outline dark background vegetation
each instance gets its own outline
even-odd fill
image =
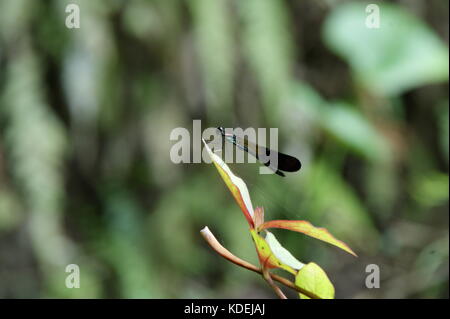
[[[66,1],[0,0],[0,297],[121,298],[271,298],[276,297],[261,278],[218,257],[203,241],[198,231],[206,225],[231,252],[256,264],[257,259],[246,222],[212,164],[173,164],[169,159],[171,130],[179,126],[192,130],[192,119],[202,119],[202,127],[279,127],[280,149],[303,160],[302,170],[283,179],[275,175],[258,175],[258,164],[235,164],[230,167],[247,182],[254,205],[264,205],[267,219],[304,219],[323,227],[350,245],[360,255],[357,259],[328,245],[293,232],[274,231],[281,242],[302,262],[316,261],[327,271],[339,298],[448,298],[448,168],[449,158],[448,83],[448,2],[439,0],[375,1],[381,8],[381,28],[372,30],[365,26],[365,2],[321,0],[290,1],[284,0],[194,0]],[[78,3],[81,10],[81,29],[65,28],[67,3]],[[365,288],[366,265],[378,264],[382,273],[380,289]],[[81,289],[66,289],[67,264],[78,264],[81,271]]]

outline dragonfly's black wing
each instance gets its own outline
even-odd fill
[[[271,169],[277,174],[281,176],[286,176],[280,171],[290,172],[294,172],[300,170],[301,166],[301,162],[296,158],[292,156],[281,153],[261,146],[257,146],[259,151],[256,157],[263,164]],[[271,158],[277,158],[277,163],[271,162]],[[262,157],[258,154],[265,154],[261,152],[265,152],[266,157]]]
[[[301,162],[296,158],[292,156],[272,150],[249,141],[247,139],[232,135],[232,142],[237,146],[246,151],[257,158],[261,163],[268,167],[272,170],[277,174],[281,176],[285,176],[282,171],[289,172],[294,172],[300,170],[301,166]],[[277,158],[277,162],[271,162],[270,159],[273,158]],[[264,154],[266,156],[261,156]]]

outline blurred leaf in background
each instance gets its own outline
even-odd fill
[[[366,19],[362,19],[361,12],[365,12],[368,3],[360,3],[352,2],[343,5],[336,9],[328,18],[324,27],[324,39],[330,48],[346,59],[351,66],[358,81],[379,94],[392,96],[422,85],[448,80],[448,49],[432,31],[411,13],[399,6],[385,3],[379,5],[380,19],[380,28],[370,28],[365,26]]]

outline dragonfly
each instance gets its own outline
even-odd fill
[[[226,141],[231,143],[253,156],[264,165],[280,176],[285,177],[285,174],[282,172],[295,172],[301,169],[301,162],[295,157],[281,153],[257,144],[250,141],[246,138],[237,136],[231,133],[226,133],[224,127],[217,127],[218,131]],[[278,163],[271,163],[269,159],[274,158],[277,157]],[[266,156],[261,156],[264,154]]]

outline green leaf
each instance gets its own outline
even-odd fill
[[[409,89],[432,83],[442,82],[448,79],[448,48],[426,25],[405,10],[398,6],[384,3],[377,4],[380,9],[380,28],[368,28],[365,24],[366,18],[370,15],[365,11],[367,3],[351,2],[337,7],[328,17],[324,26],[323,34],[324,40],[329,47],[348,62],[361,83],[375,93],[388,96],[399,94]]]
[[[327,108],[323,108],[323,115],[319,121],[324,130],[336,139],[347,146],[351,150],[371,160],[385,160],[389,155],[389,148],[384,138],[380,135],[369,121],[354,107],[348,104],[340,102],[330,103]]]
[[[440,205],[448,201],[449,197],[449,175],[439,172],[430,172],[425,175],[421,175],[414,177],[412,181],[411,192],[412,197],[418,202],[422,205],[430,207]]]
[[[253,229],[249,229],[256,247],[260,263],[263,268],[271,269],[272,268],[280,268],[285,270],[289,272],[294,275],[298,273],[294,268],[280,260],[276,254],[272,251],[271,247],[268,242]],[[273,239],[271,239],[275,249],[278,253],[280,252],[279,248],[281,246],[280,244],[277,248],[277,244],[274,245]],[[287,262],[292,262],[292,258],[287,258]],[[285,252],[283,252],[282,257],[286,257]],[[297,261],[297,267],[299,262]]]
[[[326,274],[322,268],[315,263],[311,262],[306,265],[301,269],[299,271],[295,279],[295,283],[297,286],[307,290],[315,294],[323,299],[334,299],[335,290],[333,285]],[[310,298],[300,293],[299,295],[301,299],[310,299]]]
[[[293,111],[298,112],[298,108],[302,112],[302,116],[307,119],[310,125],[313,123],[318,126],[333,138],[345,146],[351,151],[370,160],[379,161],[385,161],[390,155],[389,144],[384,137],[361,111],[354,105],[348,103],[335,101],[327,101],[313,88],[307,85],[297,82],[293,89],[293,98],[297,103],[297,108]]]
[[[305,265],[299,261],[286,249],[281,245],[273,234],[267,231],[265,239],[271,250],[276,257],[283,263],[295,269],[300,269]]]

